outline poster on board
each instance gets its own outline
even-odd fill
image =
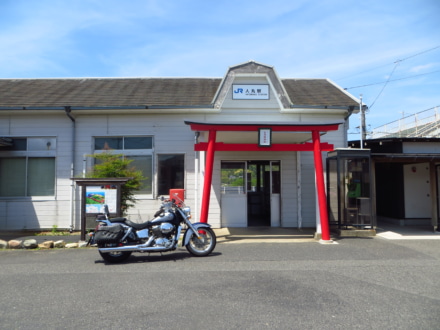
[[[86,203],[85,201],[86,208],[86,213],[91,214],[104,213],[103,207],[104,203],[108,205],[109,211],[111,213],[117,213],[117,190],[115,186],[86,186]]]

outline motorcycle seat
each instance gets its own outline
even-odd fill
[[[136,223],[126,219],[125,224],[132,227],[137,230],[141,230],[147,228],[151,226],[151,222],[149,221],[147,221],[143,223]]]
[[[119,217],[115,218],[112,218],[107,220],[110,221],[112,223],[119,223],[123,222],[122,223],[126,222],[127,219],[123,217]]]

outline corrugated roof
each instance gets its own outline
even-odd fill
[[[65,106],[80,107],[98,107],[175,106],[190,107],[211,105],[222,80],[218,78],[72,78],[70,79],[0,79],[0,108],[31,107],[61,107]],[[281,79],[282,83],[292,102],[297,105],[318,106],[353,106],[358,105],[355,100],[334,85],[326,79]]]

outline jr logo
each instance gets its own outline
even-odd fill
[[[243,89],[241,88],[236,88],[238,89],[234,90],[234,93],[243,93]]]

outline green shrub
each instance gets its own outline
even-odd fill
[[[141,171],[130,165],[133,160],[125,158],[123,154],[113,154],[110,150],[99,154],[87,155],[95,159],[95,164],[90,172],[86,173],[86,177],[95,178],[111,178],[130,177],[131,179],[125,184],[121,186],[121,209],[123,213],[126,213],[129,208],[134,206],[136,202],[134,194],[137,191],[142,187],[142,181],[146,180]]]

